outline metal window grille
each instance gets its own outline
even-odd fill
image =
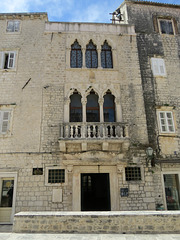
[[[113,68],[112,53],[111,48],[105,40],[103,47],[102,45],[101,56],[101,64],[103,68]]]
[[[65,181],[65,170],[63,169],[49,169],[48,182],[49,183],[64,183]]]
[[[81,47],[77,41],[77,39],[71,47],[71,55],[70,62],[71,68],[82,68],[82,52]]]
[[[97,47],[93,44],[92,39],[87,46],[86,49],[86,55],[85,53],[86,57],[85,55],[86,59],[86,67],[89,68],[97,68],[98,66],[98,57],[96,48]]]
[[[140,167],[126,167],[125,169],[126,181],[137,181],[141,180],[141,172]]]

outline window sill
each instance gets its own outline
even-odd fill
[[[160,138],[161,136],[164,137],[177,137],[177,133],[159,133]]]
[[[0,69],[0,72],[5,73],[17,72],[16,71],[16,69],[12,68],[14,69]]]
[[[91,70],[96,71],[118,71],[118,69],[116,68],[101,68],[103,67],[95,68],[88,68],[84,67],[80,68],[76,68],[66,67],[67,70],[74,71],[88,71],[86,70],[93,71]]]

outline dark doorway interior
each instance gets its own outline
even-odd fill
[[[107,173],[88,173],[84,174],[81,174],[81,210],[84,211],[109,211],[111,210],[110,205],[110,193],[109,174]]]

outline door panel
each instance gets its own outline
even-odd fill
[[[107,173],[101,173],[103,174],[95,173],[87,173],[85,174],[81,174],[81,210],[84,211],[109,211],[111,210],[110,205],[110,193],[109,174]]]
[[[1,187],[0,192],[1,190],[0,205],[0,222],[9,222],[11,221],[12,205],[13,201],[14,183],[14,179],[12,178],[1,178]]]

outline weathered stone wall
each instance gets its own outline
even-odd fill
[[[180,151],[180,147],[178,137],[180,135],[179,122],[180,109],[179,102],[179,91],[180,85],[179,81],[180,71],[180,60],[179,56],[180,42],[180,38],[178,32],[180,31],[179,18],[180,8],[175,6],[169,6],[161,4],[143,4],[142,2],[138,3],[135,1],[126,1],[128,16],[128,23],[135,25],[135,30],[137,34],[137,41],[141,74],[147,121],[148,134],[150,143],[160,154],[169,155],[177,155]],[[175,115],[175,120],[176,132],[175,136],[170,136],[167,143],[167,137],[159,139],[158,135],[160,135],[157,121],[156,108],[158,106],[169,106],[173,107]],[[161,34],[157,32],[154,21],[154,17],[168,17],[173,19],[175,25],[174,28],[175,35]],[[151,61],[149,60],[153,57],[159,57],[164,58],[167,75],[164,77],[154,77],[152,71]],[[166,150],[168,145],[168,152]]]
[[[14,232],[19,233],[116,233],[114,234],[121,233],[137,233],[135,234],[144,233],[142,234],[149,233],[171,233],[175,234],[180,232],[179,226],[180,222],[180,211],[172,212],[150,212],[152,211],[145,212],[106,212],[102,213],[94,212],[85,212],[87,213],[79,212],[80,213],[74,212],[46,212],[48,213],[35,212],[25,213],[23,212],[15,215],[15,219],[13,229]]]

